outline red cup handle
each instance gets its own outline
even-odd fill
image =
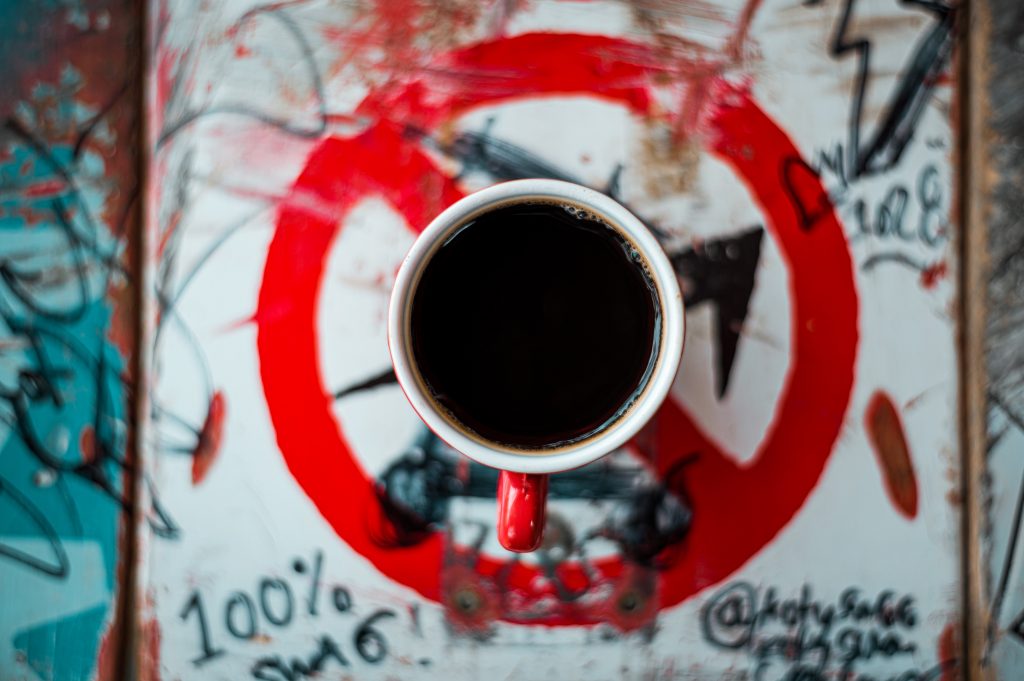
[[[540,545],[545,524],[548,475],[511,472],[502,470],[499,477],[497,494],[498,504],[498,516],[497,529],[499,541],[504,548],[511,551],[521,553],[534,551]]]

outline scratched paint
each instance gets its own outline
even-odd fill
[[[242,3],[232,8],[169,0],[150,15],[154,49],[148,116],[154,178],[147,198],[156,285],[148,462],[165,521],[146,554],[147,616],[160,625],[150,678],[302,678],[334,674],[365,678],[738,678],[760,671],[763,678],[935,678],[956,664],[946,624],[958,621],[959,512],[946,501],[957,448],[955,326],[949,315],[958,263],[952,245],[951,8],[842,2],[532,3]],[[615,196],[648,224],[672,258],[687,305],[688,337],[679,379],[659,416],[627,446],[598,464],[552,477],[547,539],[535,554],[514,557],[499,548],[493,524],[496,473],[459,456],[424,429],[395,384],[384,339],[387,299],[396,268],[417,233],[450,202],[496,181],[545,176],[583,183]]]
[[[135,20],[129,10],[109,2],[16,3],[0,22],[7,88],[0,98],[0,438],[0,580],[3,604],[0,610],[0,677],[68,681],[118,678],[124,628],[120,622],[125,573],[124,550],[130,483],[128,388],[134,349],[130,259],[132,211],[139,187],[134,172],[134,120],[129,48]]]

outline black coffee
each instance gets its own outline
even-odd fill
[[[520,203],[491,210],[463,226],[437,251],[426,266],[414,295],[410,321],[414,359],[433,396],[462,424],[488,440],[521,448],[543,448],[579,440],[601,429],[619,415],[643,386],[656,356],[660,322],[656,289],[636,250],[623,237],[592,216],[568,204]]]

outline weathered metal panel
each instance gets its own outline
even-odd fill
[[[4,75],[0,103],[0,677],[4,679],[58,680],[120,679],[128,534],[130,530],[132,408],[135,342],[134,235],[141,184],[137,165],[141,75],[138,9],[129,3],[86,0],[67,2],[8,2],[0,14],[0,61]]]
[[[159,516],[145,558],[153,678],[614,678],[954,678],[961,599],[958,412],[951,107],[955,9],[941,3],[791,2],[209,3],[169,0],[152,11],[150,227],[156,260],[154,366],[147,451]],[[559,177],[582,182],[617,196],[657,231],[677,266],[688,304],[688,342],[673,396],[648,430],[606,462],[553,477],[549,544],[536,555],[517,557],[500,551],[493,533],[493,472],[469,464],[426,433],[390,377],[384,315],[393,273],[416,232],[448,203],[471,190],[516,177]]]

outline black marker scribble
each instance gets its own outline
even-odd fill
[[[866,133],[863,123],[864,101],[868,82],[872,75],[871,42],[868,38],[852,38],[849,28],[857,0],[845,0],[842,13],[830,43],[830,54],[838,59],[850,53],[856,54],[858,64],[850,110],[848,156],[850,180],[883,172],[897,165],[913,135],[928,100],[950,58],[955,40],[953,29],[956,16],[956,8],[930,0],[900,0],[901,5],[921,8],[935,17],[936,22],[917,45],[913,54],[900,71],[900,79],[890,96],[873,134]]]
[[[665,482],[648,481],[641,470],[607,466],[592,466],[551,476],[549,483],[549,496],[553,499],[600,500],[612,502],[615,508],[601,528],[579,539],[584,544],[597,537],[616,542],[622,553],[638,564],[651,564],[662,550],[684,538],[692,519],[692,512],[673,475],[668,476]],[[493,499],[496,492],[498,470],[469,461],[460,476],[458,458],[432,433],[424,428],[415,443],[387,467],[378,479],[377,496],[392,531],[388,537],[378,537],[382,543],[400,546],[416,545],[449,521],[450,500],[457,498]]]
[[[244,13],[232,28],[236,31],[255,18],[265,15],[279,22],[299,48],[302,58],[302,64],[312,83],[312,88],[316,103],[317,117],[316,123],[311,126],[296,125],[286,119],[272,116],[248,104],[238,103],[225,104],[197,109],[189,109],[164,126],[157,138],[155,147],[159,150],[184,129],[201,118],[223,114],[236,115],[255,120],[291,135],[306,139],[317,139],[327,130],[326,98],[321,75],[315,61],[313,50],[308,40],[295,22],[279,3],[256,7]],[[184,77],[179,68],[178,79],[172,87],[172,103],[181,93],[180,79]],[[197,59],[202,57],[192,56]]]
[[[928,268],[925,264],[901,252],[885,252],[871,255],[861,264],[861,269],[868,272],[883,263],[892,263],[899,264],[914,270],[921,272]]]
[[[57,578],[65,579],[69,572],[69,561],[61,541],[52,525],[37,507],[4,478],[0,476],[0,502],[5,499],[10,499],[14,506],[13,516],[21,516],[30,520],[30,525],[38,531],[38,536],[43,537],[48,545],[52,556],[51,560],[24,552],[0,541],[0,555],[20,563],[35,570]],[[8,511],[4,515],[8,517]]]
[[[1013,513],[1008,532],[1007,545],[997,584],[992,597],[987,627],[985,648],[982,657],[987,660],[994,642],[1017,555],[1017,550],[1024,521],[1024,476],[1019,482]],[[1024,432],[1024,421],[1017,416],[995,391],[989,389],[987,396],[990,402],[1000,409],[1013,426]],[[1024,610],[1016,616],[1006,630],[1024,644]]]
[[[114,276],[132,282],[133,276],[121,262],[122,239],[141,185],[130,185],[117,224],[110,225],[112,243],[103,243],[100,227],[80,189],[80,162],[95,131],[130,89],[126,82],[84,123],[70,132],[70,156],[64,161],[49,143],[15,116],[0,121],[0,140],[10,149],[20,149],[36,172],[31,182],[48,184],[47,196],[29,195],[30,184],[20,178],[3,178],[0,190],[31,208],[36,220],[33,230],[52,238],[47,251],[17,250],[0,255],[0,326],[8,343],[22,351],[16,370],[6,382],[0,380],[0,415],[55,486],[75,529],[82,532],[82,522],[65,478],[79,479],[105,495],[122,511],[129,511],[133,476],[139,472],[127,460],[123,421],[133,416],[120,413],[125,396],[131,396],[132,383],[116,366],[105,327],[84,338],[75,326],[87,318],[94,299],[111,288]],[[66,578],[71,568],[60,535],[32,499],[9,480],[0,480],[0,497],[47,542],[49,556],[31,556],[9,546],[0,546],[0,555],[55,578]],[[89,443],[76,448],[52,436],[52,417],[62,418],[88,404]],[[141,474],[153,500],[144,513],[158,535],[174,536],[178,528],[162,505],[147,475]],[[45,267],[34,262],[41,256],[48,258]]]
[[[797,212],[800,226],[804,231],[810,231],[817,225],[819,221],[831,214],[837,201],[829,196],[827,192],[818,189],[819,173],[800,156],[787,156],[781,162],[779,172],[780,185],[789,199],[790,203]],[[812,188],[815,192],[815,196],[809,204],[798,188],[804,186]],[[814,183],[803,181],[799,179],[801,174],[813,176]]]

